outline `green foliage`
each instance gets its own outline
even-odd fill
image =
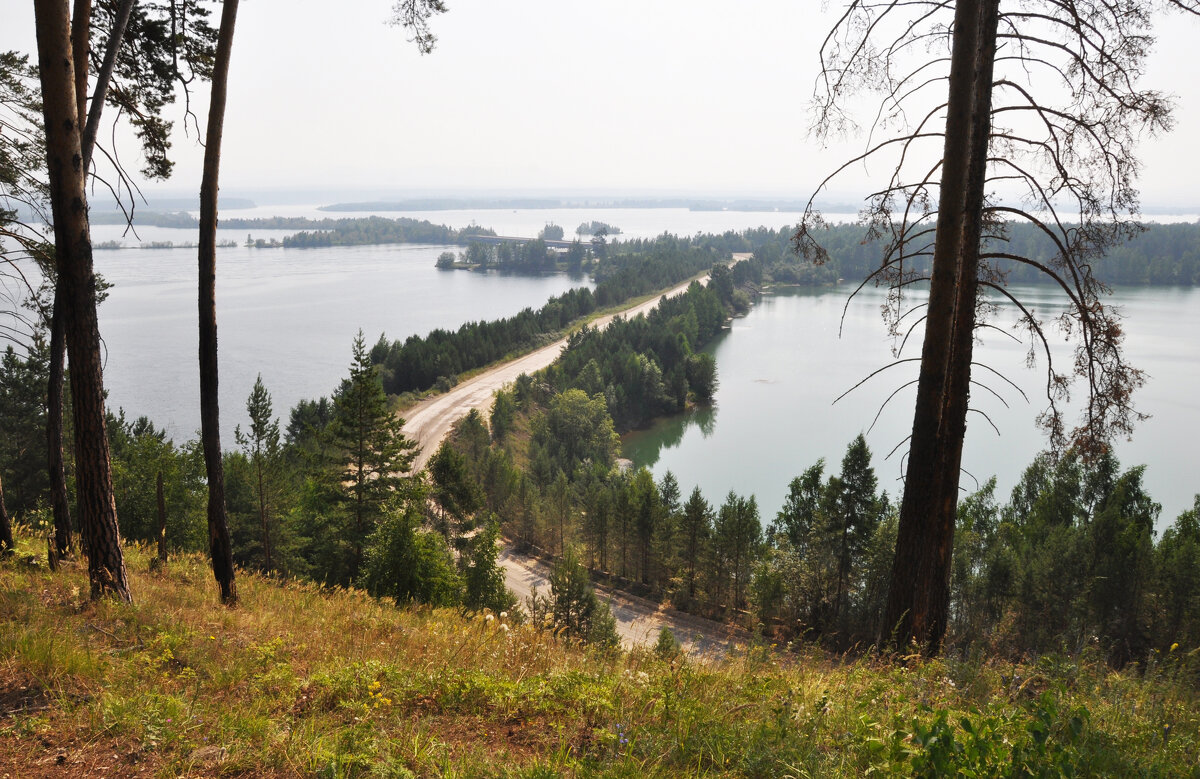
[[[597,274],[595,291],[579,287],[549,300],[540,310],[525,309],[513,317],[487,322],[468,322],[455,331],[436,329],[423,337],[414,335],[402,342],[395,342],[382,363],[385,389],[392,394],[425,390],[435,385],[440,376],[457,375],[492,363],[508,355],[542,345],[548,336],[556,334],[594,311],[675,284],[711,266],[717,257],[712,249],[693,247],[689,241],[666,236],[654,242],[640,244],[607,260]],[[555,269],[554,259],[540,239],[515,248],[506,242],[495,247],[494,265],[503,270],[530,270],[541,272]],[[715,390],[715,377],[707,377],[703,363],[695,366],[698,392]],[[476,262],[485,266],[494,263],[491,257],[476,256]],[[715,332],[724,317],[718,306],[717,323],[709,332]]]
[[[415,456],[415,443],[402,434],[403,420],[392,413],[375,367],[370,363],[361,330],[353,343],[353,356],[349,378],[344,380],[334,398],[333,418],[328,429],[329,440],[336,457],[329,475],[334,484],[333,488],[353,522],[343,530],[343,537],[349,537],[354,553],[344,574],[347,581],[355,579],[361,559],[361,545],[390,500],[408,486],[407,473]]]
[[[655,656],[662,660],[671,660],[680,656],[682,652],[681,645],[669,627],[663,626],[660,631],[652,650]]]
[[[471,235],[495,235],[494,231],[476,226],[456,230],[426,221],[402,217],[394,219],[372,216],[361,218],[327,219],[316,220],[300,217],[276,217],[268,219],[222,219],[222,226],[231,229],[294,229],[300,232],[285,237],[280,245],[287,248],[304,248],[374,244],[413,243],[459,245],[468,243]]]
[[[227,494],[230,513],[230,533],[234,536],[235,560],[242,565],[256,565],[265,571],[293,569],[279,553],[292,545],[284,538],[288,529],[280,524],[279,517],[285,508],[286,487],[284,481],[286,474],[278,419],[274,417],[271,398],[259,374],[247,400],[247,412],[250,418],[250,428],[244,435],[239,426],[235,427],[235,438],[248,465],[247,474],[254,497],[252,511],[237,511],[234,500]],[[227,492],[236,493],[235,478],[227,477]],[[248,532],[253,525],[257,525],[258,533]],[[239,535],[244,539],[243,543],[236,542]]]
[[[564,229],[560,226],[553,223],[547,223],[545,227],[539,232],[538,237],[547,240],[563,240],[565,233]]]
[[[3,432],[4,443],[0,448],[0,481],[3,485],[5,501],[9,512],[16,517],[35,508],[47,495],[49,487],[46,465],[46,426],[45,391],[48,380],[48,353],[45,342],[39,339],[34,341],[28,354],[21,357],[10,344],[0,358],[0,428]]]
[[[384,514],[375,528],[367,544],[364,578],[369,592],[377,597],[393,599],[398,605],[415,602],[439,606],[458,606],[463,600],[463,584],[449,549],[441,535],[420,530],[421,518],[418,507],[411,504],[404,508]]]
[[[537,452],[533,459],[533,471],[543,484],[549,483],[556,472],[572,474],[581,466],[586,467],[593,463],[610,468],[617,448],[618,440],[604,400],[599,396],[589,398],[582,390],[571,389],[553,397],[545,414],[534,419],[532,445]]]
[[[569,546],[553,569],[550,580],[550,593],[548,598],[535,595],[530,607],[534,623],[552,627],[561,635],[604,648],[614,648],[620,643],[615,628],[615,620],[608,605],[599,601],[591,585],[587,571],[582,565],[575,549]]]
[[[472,538],[465,553],[460,557],[459,566],[464,587],[463,606],[470,611],[480,611],[488,609],[497,614],[505,612],[514,613],[517,605],[516,596],[506,588],[504,570],[497,564],[499,528],[495,522],[490,522]]]
[[[162,474],[167,518],[167,542],[170,549],[189,551],[206,549],[208,541],[206,512],[207,494],[203,456],[198,442],[190,441],[180,448],[144,416],[128,423],[122,410],[116,417],[109,415],[107,426],[112,457],[113,487],[121,534],[127,540],[152,542],[158,538],[157,477]]]
[[[717,513],[713,528],[712,561],[713,591],[719,597],[727,597],[733,608],[738,609],[745,605],[744,596],[748,591],[752,571],[762,551],[763,538],[756,498],[752,496],[745,498],[739,496],[731,490]]]
[[[427,466],[432,482],[432,496],[445,515],[461,522],[476,511],[482,503],[482,495],[478,484],[469,472],[466,458],[444,442],[429,461]]]

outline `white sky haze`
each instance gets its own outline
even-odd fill
[[[760,0],[739,4],[704,0],[618,0],[589,4],[551,0],[450,0],[450,11],[432,20],[439,44],[431,55],[419,55],[404,30],[386,25],[390,0],[246,0],[241,4],[232,65],[221,178],[223,192],[296,188],[414,194],[469,190],[628,194],[648,192],[800,197],[809,195],[819,179],[863,142],[822,149],[808,137],[808,105],[818,67],[816,50],[834,17],[818,0]],[[1158,26],[1159,43],[1144,83],[1180,97],[1174,134],[1143,143],[1143,202],[1147,205],[1200,205],[1199,164],[1192,139],[1200,136],[1200,87],[1192,55],[1200,21],[1173,14]],[[4,0],[0,47],[33,50],[32,3]],[[175,141],[176,175],[166,188],[186,192],[197,190],[202,153],[193,133]],[[865,191],[867,174],[883,176],[880,170],[858,169],[834,187],[832,197]],[[192,102],[202,117],[207,95],[197,94]]]

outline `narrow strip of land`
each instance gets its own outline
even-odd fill
[[[568,339],[564,338],[517,358],[491,367],[446,392],[420,402],[405,411],[405,433],[419,444],[420,450],[414,464],[414,471],[423,468],[458,420],[473,408],[488,416],[494,393],[525,373],[532,373],[553,364],[567,344]],[[695,655],[722,654],[737,640],[745,641],[745,635],[727,625],[666,608],[647,599],[598,587],[597,594],[609,604],[617,623],[618,634],[626,647],[654,645],[662,626],[669,627],[686,652]],[[519,555],[511,548],[505,548],[497,559],[505,572],[506,584],[524,605],[536,587],[544,594],[549,594],[549,567],[538,559]],[[633,317],[652,311],[662,298],[683,294],[693,281],[688,280],[658,295],[620,311],[597,318],[590,326],[604,328],[617,316]],[[751,255],[733,254],[735,263]],[[698,280],[703,284],[709,279],[706,275]]]
[[[455,423],[473,409],[477,409],[486,417],[490,411],[494,393],[513,381],[524,372],[531,374],[552,364],[559,357],[568,340],[564,338],[520,357],[494,366],[457,385],[449,391],[421,401],[404,412],[406,435],[420,444],[420,451],[414,463],[414,471],[423,468],[438,448]],[[618,312],[597,318],[590,325],[596,328],[604,328],[617,316],[633,317],[648,312],[657,306],[660,299],[681,294],[691,285],[691,279],[649,299]],[[734,262],[746,258],[749,254],[734,254]],[[703,276],[699,282],[705,283],[708,276]]]

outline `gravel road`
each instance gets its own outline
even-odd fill
[[[596,587],[597,595],[610,606],[617,623],[617,631],[625,648],[654,645],[663,626],[669,627],[686,652],[694,656],[722,656],[736,643],[745,643],[749,637],[744,632],[728,625],[670,609],[645,598]],[[497,559],[505,570],[506,584],[524,606],[535,588],[543,595],[549,594],[550,567],[540,560],[516,554],[511,548],[504,548]]]

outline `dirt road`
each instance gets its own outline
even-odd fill
[[[723,656],[734,643],[745,643],[747,639],[745,633],[724,624],[667,608],[647,599],[596,587],[597,595],[610,606],[617,623],[617,631],[625,648],[654,645],[663,626],[669,627],[687,653],[694,656]],[[518,598],[523,607],[535,588],[543,595],[549,595],[549,566],[540,560],[515,554],[511,548],[506,548],[499,555],[498,562],[505,569],[506,585]]]
[[[449,391],[420,402],[406,411],[404,433],[419,444],[420,450],[413,467],[415,471],[424,467],[455,423],[473,408],[488,416],[494,393],[517,378],[522,373],[531,373],[551,365],[558,357],[567,343],[564,338],[521,357],[489,369],[459,384]],[[617,313],[601,317],[591,323],[592,328],[605,328],[617,314],[630,318],[649,311],[656,307],[661,297],[681,294],[691,285],[689,280],[656,297]],[[733,256],[735,262],[750,255],[737,254]],[[708,281],[705,275],[701,283]]]

